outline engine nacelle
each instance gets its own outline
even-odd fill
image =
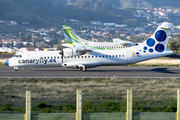
[[[80,53],[75,50],[70,48],[65,48],[67,49],[63,49],[63,53],[65,57],[78,56],[83,54],[84,53]]]

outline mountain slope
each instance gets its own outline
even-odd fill
[[[120,23],[124,19],[130,18],[129,19],[133,17],[132,12],[127,10],[118,10],[113,9],[110,5],[104,2],[100,2],[92,3],[95,7],[92,9],[86,9],[79,7],[75,7],[72,5],[66,5],[56,4],[50,0],[6,0],[4,1],[0,1],[0,20],[12,20],[16,21],[20,24],[25,21],[30,22],[31,25],[45,25],[43,26],[50,25],[58,25],[63,24],[62,22],[62,18],[71,19],[79,19],[77,20],[88,22],[92,20],[97,20],[103,22],[113,22]]]
[[[172,0],[174,1],[166,0],[50,0],[53,2],[57,4],[66,4],[71,3],[75,4],[80,3],[81,5],[81,2],[90,2],[94,4],[94,3],[99,2],[104,2],[113,6],[117,8],[135,8],[139,7],[143,8],[150,7],[160,7],[164,6],[173,7],[179,7],[180,9],[180,1],[178,0]]]
[[[146,8],[147,7],[160,7],[164,6],[175,7],[180,7],[180,1],[178,0],[173,0],[173,2],[169,0],[120,0],[121,4],[121,7],[125,7],[127,8],[131,7],[135,8],[140,7]]]

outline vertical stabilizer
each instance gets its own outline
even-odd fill
[[[87,40],[85,40],[80,37],[73,31],[71,27],[67,25],[63,25],[62,28],[63,28],[63,32],[65,36],[66,41],[67,43],[71,43],[75,44],[78,43],[87,42]]]
[[[160,25],[159,25],[154,34],[147,40],[142,44],[141,45],[143,48],[144,52],[149,51],[151,53],[155,51],[160,53],[166,50],[166,49],[168,42],[168,41],[170,37],[170,32],[173,26],[173,24],[172,23],[164,22]]]

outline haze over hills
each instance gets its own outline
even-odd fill
[[[1,0],[0,3],[0,20],[12,20],[17,21],[19,25],[23,22],[29,22],[31,25],[52,26],[60,25],[64,24],[64,19],[77,19],[81,21],[87,22],[91,21],[112,22],[118,23],[120,24],[125,22],[123,21],[127,21],[126,24],[133,25],[137,25],[138,23],[148,21],[141,19],[134,19],[132,12],[136,10],[134,9],[137,7],[144,7],[144,8],[152,6],[154,7],[167,6],[180,7],[180,1],[176,0],[172,2],[167,0],[150,0],[152,1],[146,0]],[[122,9],[122,8],[126,8],[127,9]]]
[[[94,10],[81,8],[77,6],[77,7],[72,6],[74,5],[64,5],[63,1],[62,4],[57,4],[61,2],[52,0],[6,0],[4,1],[0,1],[0,20],[13,20],[18,22],[19,24],[25,21],[28,22],[33,25],[41,25],[39,24],[50,25],[61,24],[61,22],[65,19],[79,19],[77,20],[88,22],[92,20],[98,20],[104,22],[113,22],[120,23],[124,19],[129,19],[133,18],[132,12],[128,10],[118,10],[114,9],[111,7],[107,8],[106,6],[102,6],[106,3],[98,4],[96,5]],[[118,14],[114,13],[116,11]]]
[[[61,4],[66,4],[73,3],[76,7],[77,5],[80,6],[77,4],[82,4],[86,3],[95,4],[102,2],[104,2],[118,8],[135,8],[140,7],[144,8],[149,7],[160,7],[164,6],[175,7],[180,7],[180,1],[178,0],[173,0],[173,2],[169,0],[51,0],[51,1]],[[86,7],[85,5],[84,7]]]

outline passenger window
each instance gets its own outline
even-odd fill
[[[87,58],[87,56],[84,57]]]
[[[121,55],[118,56],[121,57]]]
[[[108,57],[108,55],[105,56]]]
[[[124,57],[124,55],[121,56]]]
[[[104,58],[104,55],[101,56]]]
[[[102,55],[99,55],[99,59],[101,56]]]
[[[83,58],[83,56],[80,57]]]
[[[77,57],[80,58],[80,56]]]
[[[111,57],[111,55],[108,56]]]
[[[97,59],[97,56],[96,57]]]
[[[59,55],[58,58],[59,60]]]
[[[92,58],[94,57],[93,55]]]
[[[117,55],[116,56],[117,58]]]
[[[48,58],[49,60],[49,57]]]
[[[87,57],[90,58],[90,56]]]
[[[111,56],[114,57],[114,55]]]
[[[56,59],[56,57],[53,58]]]

